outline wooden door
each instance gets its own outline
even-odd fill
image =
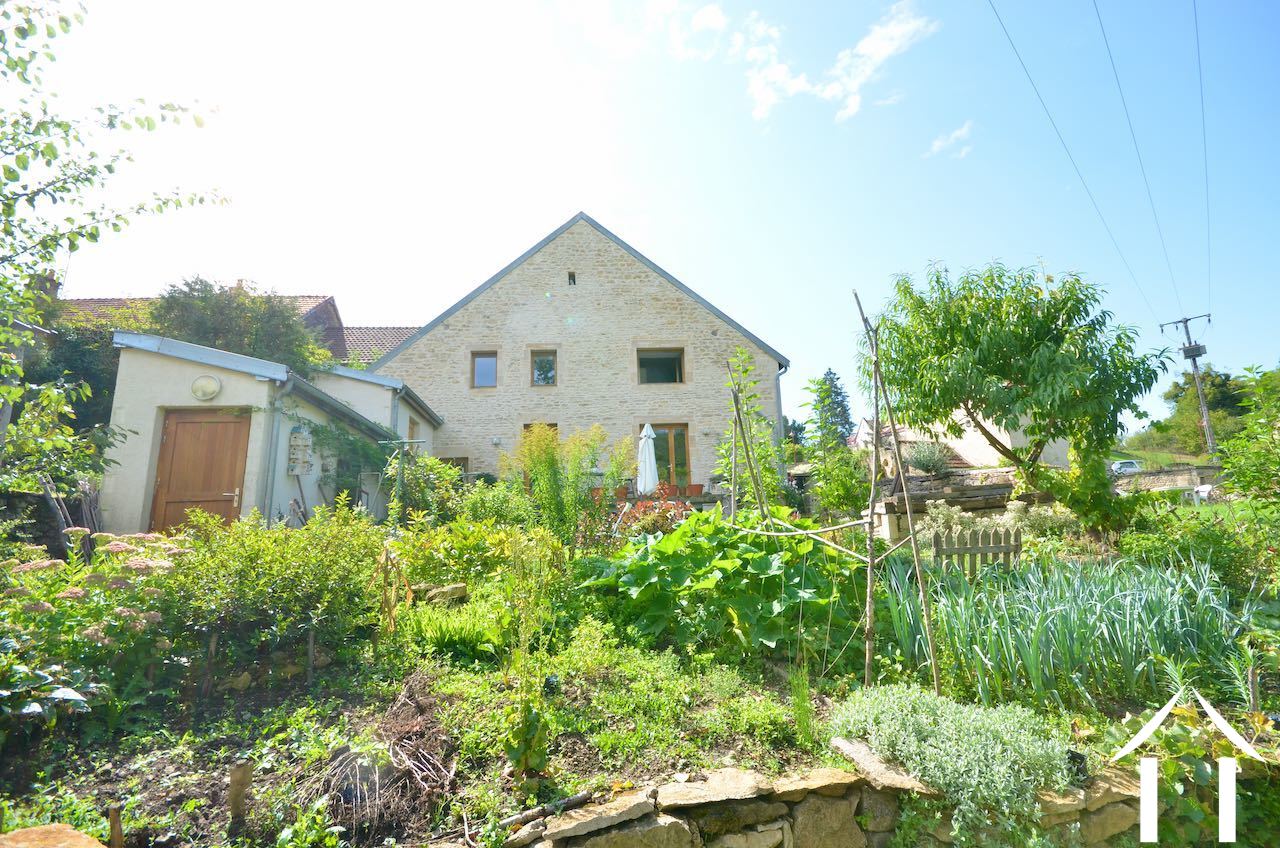
[[[203,409],[199,410],[169,410],[165,417],[150,527],[154,531],[165,530],[185,522],[187,510],[197,508],[221,516],[229,522],[239,516],[249,439],[250,417],[247,410]]]

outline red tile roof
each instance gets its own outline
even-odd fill
[[[347,353],[350,358],[365,363],[371,362],[392,350],[421,328],[417,326],[384,326],[362,327],[344,326],[343,335]]]

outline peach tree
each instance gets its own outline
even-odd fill
[[[1138,352],[1136,329],[1115,323],[1112,314],[1101,306],[1103,290],[1073,274],[1054,277],[996,264],[952,278],[944,267],[934,266],[922,290],[906,275],[897,280],[892,298],[878,325],[880,368],[901,424],[959,438],[968,427],[978,432],[1031,489],[1051,492],[1092,530],[1114,529],[1123,524],[1125,510],[1113,495],[1105,463],[1127,412],[1142,416],[1136,400],[1151,389],[1168,364],[1166,351]],[[1041,461],[1047,446],[1060,440],[1069,443],[1072,459],[1070,471],[1050,468]],[[871,364],[864,361],[864,377]]]

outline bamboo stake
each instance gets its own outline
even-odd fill
[[[306,681],[308,687],[313,686],[315,661],[315,634],[314,625],[308,628],[307,643],[307,658]]]
[[[867,537],[867,562],[864,637],[865,646],[864,661],[864,686],[868,687],[872,685],[874,650],[874,634],[875,620],[874,597],[875,543],[875,510],[877,499],[877,485],[880,467],[880,409],[879,396],[873,391],[872,439],[871,486],[869,495]],[[869,336],[870,351],[874,361],[878,355],[878,343],[876,335],[873,331]]]
[[[747,437],[747,431],[744,417],[741,406],[741,395],[736,376],[733,373],[731,364],[726,362],[731,384],[731,393],[735,414],[735,427],[742,441],[744,460],[756,495],[757,507],[760,511],[767,525],[772,525],[772,518],[769,510],[753,449]]]
[[[735,431],[734,436],[731,440],[731,462],[729,515],[731,519],[736,518],[737,508],[737,489],[738,468],[737,447],[738,441],[735,421]]]
[[[893,454],[899,480],[901,484],[915,571],[921,596],[922,615],[928,650],[935,694],[941,695],[940,676],[937,661],[932,623],[931,601],[921,562],[918,542],[916,538],[910,497],[892,403],[882,375],[878,358],[878,338],[876,355],[873,359],[873,385],[884,402],[886,416],[891,435]],[[866,331],[869,336],[875,332],[866,318],[859,298],[855,290],[855,300]]]
[[[219,638],[217,630],[210,633],[208,645],[207,663],[205,671],[205,676],[202,688],[202,695],[207,698],[212,690],[214,665]]]

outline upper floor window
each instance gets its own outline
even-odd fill
[[[576,273],[573,271],[568,271],[568,285],[572,286],[576,286]]]
[[[536,386],[553,386],[557,384],[557,353],[553,350],[546,351],[534,351],[531,355],[531,385]]]
[[[659,383],[684,383],[684,349],[643,349],[637,351],[638,382],[642,384]]]
[[[471,387],[495,387],[497,376],[497,353],[491,352],[473,352],[471,356]]]

